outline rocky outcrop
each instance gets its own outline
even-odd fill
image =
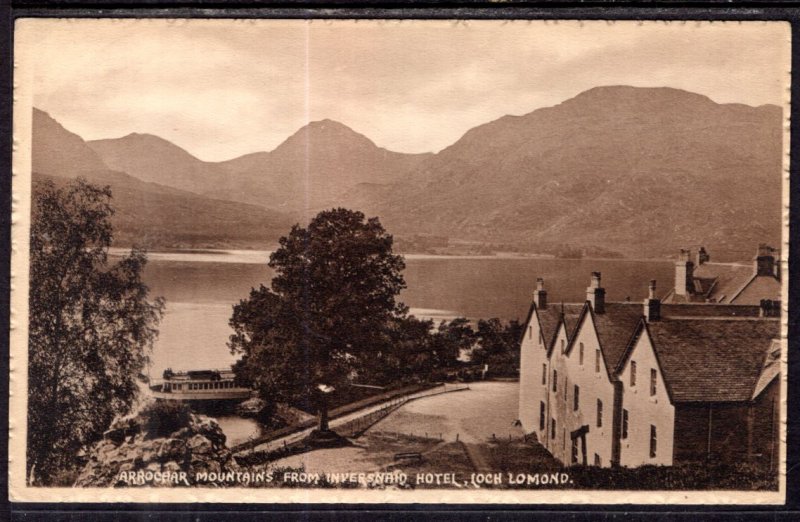
[[[99,442],[89,451],[89,460],[75,483],[75,487],[93,487],[135,485],[120,479],[122,472],[154,472],[177,474],[183,471],[190,479],[198,473],[214,473],[237,471],[238,467],[225,443],[226,437],[215,420],[185,411],[179,412],[180,424],[175,423],[174,405],[156,415],[171,415],[165,422],[154,422],[154,411],[159,409],[155,402],[136,415],[115,420]],[[143,484],[149,486],[164,486],[189,485],[178,481],[163,481]]]
[[[260,416],[267,406],[267,402],[262,399],[254,397],[245,401],[244,401],[236,406],[236,413],[240,416],[246,418],[256,418]]]

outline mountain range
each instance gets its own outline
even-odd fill
[[[151,247],[232,247],[264,244],[264,238],[276,238],[285,233],[294,222],[288,215],[259,206],[212,198],[160,184],[144,181],[129,174],[111,169],[103,161],[79,136],[67,130],[43,111],[34,108],[32,130],[32,179],[34,192],[46,180],[63,185],[68,179],[80,176],[92,182],[111,186],[115,213],[112,219],[116,245],[139,245]]]
[[[401,238],[438,237],[455,244],[491,245],[495,249],[535,252],[577,252],[649,257],[668,256],[684,246],[703,244],[718,258],[746,258],[759,241],[779,245],[781,229],[782,113],[780,107],[716,103],[707,97],[677,89],[610,86],[591,89],[556,106],[538,109],[522,116],[505,116],[470,130],[454,144],[435,154],[405,154],[386,150],[344,125],[330,120],[309,123],[270,152],[258,152],[223,162],[204,162],[169,141],[149,134],[130,134],[121,138],[85,142],[39,110],[34,111],[33,169],[36,174],[63,177],[84,176],[111,184],[120,210],[120,237],[161,246],[270,245],[295,222],[303,222],[320,209],[335,206],[353,207],[380,218],[388,230]]]

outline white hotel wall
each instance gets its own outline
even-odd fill
[[[600,456],[600,466],[605,467],[611,466],[613,437],[614,387],[610,380],[601,354],[599,373],[595,371],[595,358],[600,346],[592,320],[592,315],[587,313],[584,317],[565,362],[566,371],[569,377],[566,426],[568,435],[567,441],[569,446],[569,433],[585,425],[590,428],[586,436],[587,456],[587,465],[594,465],[594,454]],[[597,427],[597,404],[598,399],[603,403],[602,426]],[[573,411],[574,389],[575,384],[579,387],[579,407],[577,411]],[[580,363],[580,346],[582,342],[584,346],[584,357],[583,364]],[[571,464],[571,448],[569,447],[564,463]]]
[[[619,376],[623,383],[623,409],[628,411],[628,437],[621,440],[620,462],[622,466],[633,467],[647,464],[664,465],[673,465],[673,445],[675,412],[656,358],[649,335],[646,330],[639,337]],[[650,458],[650,425],[656,426],[656,457]],[[654,368],[657,372],[656,395],[650,396],[650,370]],[[637,370],[636,386],[631,386],[631,361],[635,361]]]
[[[518,417],[525,432],[529,433],[536,432],[539,441],[543,441],[544,431],[539,429],[539,415],[540,401],[547,401],[547,385],[542,385],[542,364],[548,365],[546,347],[539,326],[538,318],[535,313],[531,318],[521,343],[519,403]]]
[[[545,446],[555,458],[564,463],[568,464],[571,450],[569,435],[567,424],[569,420],[569,413],[565,396],[565,386],[569,386],[570,379],[567,374],[566,360],[561,348],[567,344],[567,335],[563,324],[560,324],[550,359],[547,388],[548,392],[546,432]],[[555,420],[556,430],[553,438],[552,421]],[[553,381],[556,373],[556,391],[553,390]]]

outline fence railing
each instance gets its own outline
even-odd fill
[[[376,409],[365,408],[364,414],[343,423],[332,422],[332,428],[340,435],[352,438],[362,434],[371,427],[394,411],[411,401],[427,397],[469,389],[469,385],[455,384],[443,384],[424,391],[409,393],[391,398],[380,407]],[[252,452],[257,446],[277,440],[310,428],[316,425],[317,421],[313,419],[298,425],[289,427],[272,432],[268,435],[231,447],[232,453],[238,453],[250,450]]]

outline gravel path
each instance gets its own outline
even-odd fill
[[[411,401],[369,429],[372,431],[392,432],[422,436],[427,433],[429,437],[439,438],[440,434],[444,440],[452,441],[458,436],[460,441],[467,443],[481,443],[490,440],[494,434],[497,438],[518,437],[523,435],[522,428],[513,425],[518,416],[518,394],[519,384],[515,382],[496,382],[490,381],[470,383],[470,390]]]

